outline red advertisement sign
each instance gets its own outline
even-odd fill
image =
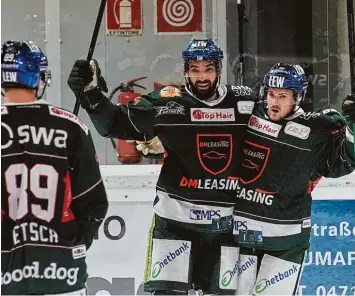
[[[142,35],[142,5],[141,0],[107,0],[106,17],[106,27],[107,35],[123,36],[127,36]]]
[[[155,0],[155,12],[156,34],[184,34],[194,32],[203,32],[203,0]]]

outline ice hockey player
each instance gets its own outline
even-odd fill
[[[237,166],[242,137],[254,104],[250,88],[242,86],[238,87],[220,84],[223,53],[217,44],[207,39],[193,39],[183,52],[185,86],[168,86],[137,98],[128,105],[113,105],[103,94],[100,86],[103,81],[97,62],[76,61],[68,79],[69,86],[76,94],[85,86],[82,106],[88,113],[96,129],[102,136],[143,141],[151,143],[144,146],[147,152],[160,153],[165,149],[166,155],[156,187],[156,196],[153,206],[153,222],[149,235],[147,262],[145,273],[145,291],[159,295],[186,294],[189,289],[199,289],[206,293],[230,294],[235,293],[238,255],[238,250],[232,239],[233,222],[232,218],[235,200],[235,192],[238,181],[230,177],[237,176]],[[159,149],[159,141],[157,135],[164,146]]]
[[[242,172],[238,186],[234,220],[234,234],[237,244],[240,248],[240,256],[237,295],[295,295],[302,270],[302,264],[310,243],[312,191],[321,177],[337,178],[351,173],[355,169],[354,136],[351,127],[355,121],[355,99],[349,95],[342,107],[346,120],[335,109],[325,108],[317,112],[304,112],[299,106],[305,95],[308,83],[303,70],[300,66],[278,63],[265,75],[260,94],[261,102],[256,105],[249,121],[242,152],[241,163]]]
[[[48,80],[47,58],[36,44],[30,41],[7,41],[2,45],[1,62],[1,80],[5,104],[1,106],[1,179],[2,183],[1,200],[1,266],[2,280],[1,291],[2,295],[36,295],[55,294],[86,295],[87,268],[85,256],[106,213],[108,205],[106,194],[100,173],[96,155],[90,133],[86,125],[70,112],[50,104],[41,98]]]

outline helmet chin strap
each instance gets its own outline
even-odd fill
[[[46,87],[51,85],[51,71],[48,69],[46,69],[44,73],[42,71],[41,76],[39,83],[36,89],[36,94],[37,100],[40,100],[43,96],[46,89]],[[41,96],[38,96],[38,92],[40,87],[40,82],[43,81],[44,81],[43,89],[40,95]]]
[[[37,100],[40,100],[43,96],[48,83],[47,80],[44,84],[43,89],[40,95],[38,97],[38,94],[40,86],[38,84],[38,87],[34,90],[36,90],[36,94]]]

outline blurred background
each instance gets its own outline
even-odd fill
[[[208,37],[218,42],[225,54],[222,82],[230,84],[244,84],[257,90],[263,76],[270,67],[277,62],[299,63],[304,67],[310,83],[304,107],[308,112],[328,104],[339,110],[344,97],[355,88],[354,0],[160,0],[107,0],[106,10],[94,54],[108,83],[109,92],[122,83],[141,76],[148,77],[138,82],[147,89],[133,88],[138,92],[143,94],[151,91],[160,84],[183,83],[181,52],[192,37]],[[99,6],[101,0],[1,0],[1,43],[11,39],[18,40],[32,40],[46,53],[52,75],[52,85],[46,90],[46,99],[51,103],[72,111],[74,107],[75,97],[67,85],[67,79],[75,59],[86,58]],[[80,110],[79,116],[91,129],[101,164],[120,164],[115,151],[110,140],[99,136],[84,111]],[[117,102],[119,91],[111,99]],[[152,163],[144,159],[142,163]]]

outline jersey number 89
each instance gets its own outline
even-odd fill
[[[54,215],[58,181],[58,173],[52,165],[36,164],[30,171],[25,164],[21,163],[19,164],[11,164],[5,173],[5,179],[7,190],[9,194],[8,200],[9,206],[9,216],[13,221],[23,218],[30,210],[34,216],[42,220],[49,222],[53,219]],[[33,196],[42,200],[47,200],[47,209],[44,209],[41,205],[37,204],[28,205],[28,189],[32,192]],[[46,186],[44,187],[40,186],[41,177],[46,178]],[[17,181],[19,176],[21,180],[19,185]]]

